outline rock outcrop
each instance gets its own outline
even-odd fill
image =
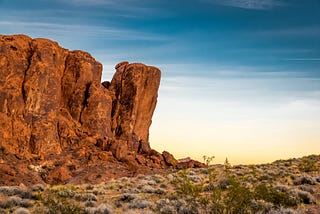
[[[6,165],[6,155],[14,155],[16,159],[26,160],[30,164],[34,160],[39,160],[38,164],[48,163],[58,157],[62,159],[68,157],[69,159],[55,166],[46,167],[49,180],[55,180],[54,176],[71,179],[73,173],[67,172],[66,164],[75,165],[73,168],[81,167],[82,163],[95,163],[99,160],[105,164],[114,161],[125,163],[132,168],[138,169],[144,166],[150,168],[162,168],[175,166],[176,160],[167,152],[161,154],[150,148],[149,139],[149,129],[156,104],[161,73],[159,69],[144,64],[123,62],[116,65],[116,72],[111,82],[105,82],[101,83],[102,65],[89,54],[81,51],[70,51],[61,47],[55,42],[45,39],[33,39],[24,35],[4,36],[0,35],[0,146],[2,153],[0,160]],[[76,165],[74,160],[79,160]]]

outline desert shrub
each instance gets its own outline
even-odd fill
[[[24,191],[18,186],[0,186],[0,193],[1,193],[8,196],[19,195],[25,194],[24,193]]]
[[[165,205],[161,207],[160,206],[159,212],[162,214],[176,214],[177,212],[174,206],[170,205]]]
[[[248,187],[246,187],[244,182],[243,184],[241,180],[238,180],[230,175],[227,175],[227,178],[222,180],[227,181],[225,185],[221,186],[221,181],[220,185],[214,186],[214,184],[210,183],[211,186],[206,194],[203,194],[200,200],[201,207],[200,210],[204,210],[207,213],[251,213],[252,209],[252,202],[254,198],[253,194]]]
[[[138,175],[137,178],[140,179],[146,179],[146,176],[144,175]]]
[[[94,201],[86,201],[85,203],[85,207],[92,207],[96,206],[96,202]]]
[[[176,194],[180,197],[186,200],[193,210],[197,210],[199,205],[199,201],[201,197],[200,195],[203,190],[203,186],[202,184],[198,184],[191,181],[186,170],[182,170],[177,173],[175,179],[174,177],[173,183],[176,187]]]
[[[285,167],[289,167],[292,166],[292,162],[288,161],[289,162],[285,162],[284,165]]]
[[[5,209],[17,206],[21,206],[20,205],[22,201],[23,200],[19,197],[15,196],[13,196],[9,197],[5,202],[4,200],[1,204],[0,202],[0,207]]]
[[[287,186],[283,185],[278,185],[274,187],[275,189],[276,190],[282,192],[288,192],[288,190],[289,190]]]
[[[45,188],[44,185],[40,184],[36,184],[32,186],[31,189],[33,191],[44,191]]]
[[[155,188],[149,185],[145,185],[141,187],[141,191],[144,193],[149,193],[150,194],[155,192],[157,190]]]
[[[198,176],[196,175],[189,175],[189,179],[193,182],[199,182],[203,180]]]
[[[275,188],[271,185],[264,184],[260,184],[255,188],[254,193],[256,199],[260,199],[266,201],[266,202],[270,202],[278,206],[290,207],[295,206],[298,204],[298,201],[296,197],[291,196],[288,192],[284,191],[280,191]]]
[[[93,194],[91,193],[86,194],[82,195],[82,200],[85,201],[97,201],[97,197]]]
[[[230,183],[230,187],[229,187],[225,196],[225,200],[224,200],[226,212],[229,213],[247,213],[248,210],[251,203],[252,198],[253,200],[253,195],[250,190],[239,182],[239,181],[232,177],[229,178]]]
[[[181,214],[198,214],[198,211],[193,208],[192,206],[188,205],[182,205],[179,209],[178,213]]]
[[[305,184],[314,185],[316,184],[315,180],[310,176],[308,175],[304,175],[302,176],[296,180],[294,182],[295,185],[301,185]]]
[[[15,206],[22,207],[26,207],[24,208],[31,207],[33,205],[32,201],[28,199],[23,199],[18,196],[12,196],[7,199],[7,200],[2,202],[1,204],[0,202],[0,207],[5,209],[15,207]]]
[[[75,200],[79,202],[80,201],[82,201],[82,194],[78,193],[76,193],[73,197]]]
[[[203,210],[204,210],[208,213],[224,213],[225,209],[224,199],[223,195],[223,191],[219,188],[211,188],[209,194],[205,194],[200,200],[200,204],[201,204]]]
[[[160,184],[160,188],[167,189],[168,187],[166,184],[162,183]],[[320,179],[320,177],[318,178]],[[318,181],[320,182],[320,180]]]
[[[246,179],[247,182],[251,183],[255,183],[257,180],[257,179],[251,176],[248,176]]]
[[[147,181],[147,184],[152,186],[156,186],[157,184],[157,182],[153,180],[149,180],[151,181]]]
[[[129,209],[139,209],[152,208],[153,204],[149,201],[147,199],[137,198],[133,200],[128,206]]]
[[[198,197],[202,190],[202,186],[198,184],[196,184],[190,180],[186,170],[182,170],[178,172],[173,182],[176,185],[177,189],[177,193],[180,195],[194,198]]]
[[[20,205],[20,206],[26,208],[34,206],[33,205],[33,201],[28,199],[23,199]]]
[[[252,211],[252,213],[269,213],[269,212],[274,206],[275,205],[269,202],[267,202],[263,200],[253,200],[250,206],[250,207]]]
[[[113,212],[113,211],[112,207],[108,204],[102,204],[98,206],[96,212],[95,210],[95,214],[112,214]]]
[[[105,194],[105,191],[101,189],[97,188],[94,188],[92,192],[94,195],[101,195]]]
[[[165,194],[166,191],[165,190],[161,188],[157,188],[154,192],[156,194],[160,195]]]
[[[194,171],[192,170],[194,169],[191,169],[188,171],[188,175],[191,176],[196,176],[198,174]]]
[[[243,165],[241,164],[237,165],[235,165],[234,168],[237,169],[242,169],[243,167]]]
[[[120,197],[119,201],[126,202],[130,202],[137,198],[136,195],[132,194],[124,194]]]
[[[40,200],[41,202],[47,210],[46,213],[51,214],[59,213],[62,214],[80,214],[85,213],[85,209],[77,204],[77,203],[70,198],[64,194],[59,194],[59,191],[53,190],[51,190],[45,194],[42,194]]]
[[[203,158],[204,162],[207,167],[209,167],[211,163],[215,157],[216,156],[208,156],[204,155]]]
[[[132,202],[133,200],[137,198],[138,197],[134,194],[128,193],[124,193],[115,203],[115,204],[117,207],[121,207],[123,202],[126,203]]]
[[[142,192],[137,188],[132,188],[128,189],[124,189],[123,192],[124,193],[132,194],[136,194]]]
[[[200,173],[205,175],[209,173],[208,172],[207,168],[201,168],[200,171]]]
[[[308,193],[314,194],[315,192],[312,188],[305,186],[299,186],[299,189],[303,191],[310,192]]]
[[[94,188],[94,186],[90,184],[86,186],[86,190],[93,190]]]
[[[266,213],[270,214],[301,214],[301,213],[289,208],[281,207],[275,207],[273,208]]]
[[[122,182],[127,182],[129,180],[128,177],[121,177],[119,180]]]
[[[167,213],[171,214],[190,213],[195,213],[196,211],[197,210],[193,210],[192,207],[190,207],[186,201],[182,199],[178,199],[174,197],[170,197],[172,198],[159,199],[161,200],[157,201],[156,208],[159,212],[160,213],[167,214]]]
[[[94,208],[90,208],[86,213],[91,214],[111,214],[115,213],[113,211],[112,205],[111,207],[109,204],[102,203],[104,204],[100,204],[98,207]]]
[[[307,204],[312,204],[316,203],[316,201],[314,197],[310,193],[299,189],[294,189],[296,190],[291,190],[290,193],[299,199],[302,203]]]
[[[232,167],[228,159],[229,158],[226,158],[224,164],[224,169],[227,174],[231,171],[230,170]]]
[[[230,182],[228,178],[224,178],[220,180],[218,184],[219,188],[223,190],[226,190],[227,188],[230,184]]]
[[[22,207],[19,208],[14,211],[14,214],[30,214],[30,211],[28,209],[24,208],[20,208]]]
[[[316,161],[312,159],[310,159],[304,158],[306,159],[302,159],[298,166],[299,170],[302,172],[311,172],[316,171],[319,169],[316,166]]]
[[[158,184],[162,183],[164,181],[163,177],[162,177],[158,175],[152,175],[151,177],[153,181],[154,181]]]
[[[74,197],[76,193],[74,193],[76,192],[68,188],[65,187],[57,190],[55,190],[57,194],[61,197],[66,197],[64,198],[69,197],[71,198]]]
[[[205,192],[209,192],[215,190],[213,189],[217,188],[216,185],[215,185],[211,183],[207,184],[206,183],[203,187],[203,191]]]

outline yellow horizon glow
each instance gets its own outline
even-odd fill
[[[281,159],[296,158],[308,155],[320,153],[320,123],[316,122],[303,122],[296,124],[289,121],[282,122],[276,121],[268,124],[250,123],[245,126],[240,124],[235,125],[217,124],[208,122],[199,126],[191,121],[185,121],[171,122],[166,124],[161,121],[152,125],[150,136],[151,147],[159,151],[167,150],[174,155],[177,159],[186,157],[190,157],[196,160],[203,161],[203,155],[210,156],[216,156],[212,163],[223,163],[227,157],[231,164],[254,164],[269,163]]]

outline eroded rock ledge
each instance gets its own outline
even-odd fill
[[[141,169],[146,168],[162,169],[166,167],[176,167],[177,161],[167,152],[161,154],[150,148],[149,139],[149,130],[156,105],[161,74],[160,70],[154,67],[138,63],[122,62],[115,66],[116,72],[111,82],[101,82],[102,65],[89,54],[82,51],[70,51],[61,47],[55,42],[45,39],[33,39],[24,35],[4,36],[0,35],[0,145],[2,153],[0,157],[0,164],[8,164],[8,155],[14,155],[13,160],[18,159],[23,160],[30,165],[36,159],[38,164],[47,163],[46,175],[42,177],[43,181],[60,183],[68,181],[75,175],[70,168],[81,169],[82,165],[91,163],[108,165],[112,162],[123,162],[131,169]],[[58,157],[62,164],[54,164]]]

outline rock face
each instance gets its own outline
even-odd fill
[[[113,136],[118,140],[123,140],[128,141],[128,146],[129,150],[140,153],[148,154],[150,151],[150,147],[148,142],[149,134],[149,128],[151,124],[151,120],[157,101],[157,94],[160,82],[161,72],[156,68],[137,63],[133,64],[128,64],[128,62],[122,62],[115,66],[117,70],[110,84],[109,88],[113,93],[113,99],[111,116],[112,118],[111,128]]]
[[[33,39],[20,35],[17,36],[1,36],[0,51],[0,92],[0,119],[1,123],[0,134],[1,146],[13,153],[21,156],[59,154],[65,146],[80,141],[89,135],[98,139],[111,136],[110,116],[112,101],[111,96],[100,83],[102,67],[100,63],[96,62],[89,54],[79,51],[69,51],[60,47],[57,43],[44,39]]]
[[[34,159],[47,160],[52,156],[77,151],[75,158],[84,157],[88,159],[95,157],[108,160],[108,154],[113,156],[116,160],[129,163],[134,166],[144,165],[150,167],[163,168],[176,162],[174,158],[167,154],[163,155],[151,149],[149,143],[149,129],[156,104],[161,73],[159,69],[142,64],[123,62],[116,65],[116,72],[111,82],[101,82],[102,65],[89,54],[81,51],[70,51],[61,47],[55,42],[45,39],[32,39],[24,35],[4,36],[0,35],[0,147],[8,154],[13,154],[20,158],[30,160]],[[51,170],[57,175],[68,178],[72,175],[64,176],[60,173],[66,171],[65,166],[60,166],[59,170]]]

